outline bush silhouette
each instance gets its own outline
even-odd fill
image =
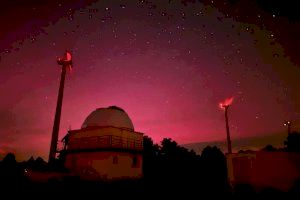
[[[298,132],[293,132],[291,133],[287,136],[287,138],[285,142],[284,141],[285,149],[286,151],[293,152],[300,152],[300,133]]]

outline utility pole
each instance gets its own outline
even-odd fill
[[[227,140],[228,154],[231,154],[232,152],[232,147],[231,143],[230,132],[228,118],[228,111],[229,107],[232,103],[234,99],[234,97],[230,97],[232,98],[228,98],[223,101],[224,102],[219,103],[219,107],[223,110],[224,110],[225,114],[225,120],[226,130]]]
[[[51,142],[50,150],[49,154],[49,158],[48,162],[51,163],[53,163],[56,157],[57,150],[57,146],[59,131],[61,114],[63,97],[64,89],[65,79],[67,68],[70,68],[71,70],[72,64],[72,60],[70,52],[66,51],[64,58],[59,58],[57,61],[58,64],[62,66],[61,74],[60,83],[58,94],[56,109],[54,122],[53,127]]]
[[[228,111],[229,105],[225,105],[227,106],[224,106],[225,112],[225,119],[226,127],[227,141],[228,153],[231,154],[232,152],[232,147],[231,143],[230,132],[228,118]]]

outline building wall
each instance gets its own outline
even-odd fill
[[[70,132],[67,147],[70,150],[76,149],[97,148],[105,148],[109,147],[129,149],[142,150],[143,146],[143,135],[140,133],[118,128],[112,127],[104,127],[106,128],[87,129],[72,131]]]
[[[259,152],[255,152],[251,154],[237,154],[227,155],[228,170],[229,178],[233,184],[237,184],[244,183],[254,185],[257,189],[261,189],[270,187],[286,191],[292,187],[296,180],[300,180],[300,154],[296,153],[286,152],[267,152],[261,151]]]
[[[67,153],[65,166],[75,175],[80,175],[81,179],[88,180],[108,180],[140,178],[142,177],[142,155],[137,153],[121,152],[116,152],[105,151],[101,152],[80,152],[68,154]]]
[[[78,130],[69,131],[65,145],[66,158],[65,165],[70,171],[72,174],[79,175],[82,179],[89,180],[107,180],[131,178],[138,178],[142,177],[142,161],[143,139],[143,134],[125,129],[113,127],[92,127]]]

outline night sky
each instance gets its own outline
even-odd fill
[[[169,137],[181,144],[224,140],[226,136],[225,131],[224,112],[218,106],[220,102],[229,97],[235,98],[229,110],[229,117],[232,139],[249,138],[287,133],[283,122],[290,119],[293,123],[293,130],[300,130],[300,69],[299,48],[300,22],[290,1],[257,1],[222,1],[164,0],[141,1],[109,0],[104,1],[88,0],[46,1],[30,0],[26,2],[15,0],[0,4],[0,92],[0,156],[10,151],[16,153],[18,159],[26,159],[32,155],[46,158],[48,154],[61,71],[55,60],[68,49],[73,53],[74,69],[67,74],[60,131],[60,139],[64,136],[69,128],[79,129],[86,116],[96,108],[114,105],[121,107],[129,114],[137,131],[145,133],[158,142],[163,138]]]

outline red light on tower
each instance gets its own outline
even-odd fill
[[[68,51],[66,51],[64,57],[60,58],[57,59],[57,63],[62,66],[61,76],[59,89],[57,103],[53,128],[51,142],[49,156],[49,163],[54,161],[56,157],[57,149],[57,145],[59,130],[61,113],[63,96],[65,79],[67,68],[71,70],[73,65],[72,64],[72,56],[70,52]]]
[[[234,99],[234,97],[230,97],[232,98],[228,98],[223,101],[224,102],[219,103],[219,107],[224,110],[226,106],[230,106],[232,103]]]
[[[223,110],[225,111],[225,119],[226,127],[227,141],[228,153],[231,154],[232,152],[232,146],[231,144],[230,133],[228,119],[228,109],[229,107],[232,103],[234,99],[233,97],[229,98],[228,98],[223,101],[224,102],[219,103],[219,107]]]

